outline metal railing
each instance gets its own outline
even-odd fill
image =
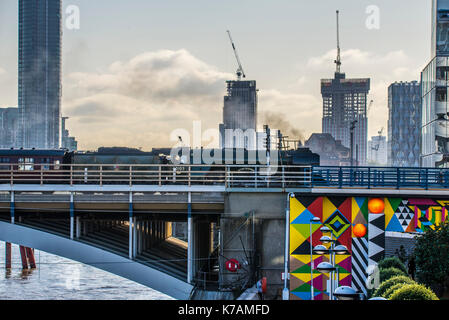
[[[319,187],[348,188],[362,188],[367,189],[378,188],[401,189],[449,189],[449,169],[429,168],[410,168],[388,167],[313,167],[312,172],[312,187]]]
[[[51,184],[80,185],[127,185],[131,186],[142,185],[154,185],[158,186],[173,185],[196,186],[200,185],[223,186],[227,188],[316,188],[320,187],[335,188],[360,188],[367,189],[378,188],[401,189],[407,188],[424,189],[449,189],[449,169],[425,168],[362,167],[291,166],[287,165],[269,167],[261,165],[174,165],[156,164],[140,165],[118,164],[35,164],[31,165],[17,164],[0,164],[0,184],[35,184],[46,185]]]
[[[156,164],[142,165],[106,164],[102,165],[94,164],[32,165],[25,166],[22,164],[0,165],[0,184],[42,184],[97,185],[101,186],[108,185],[127,185],[131,186],[140,185],[183,185],[187,186],[198,185],[216,185],[236,188],[240,187],[263,188],[271,187],[278,188],[294,187],[310,185],[311,181],[311,166],[274,166],[270,167],[259,165],[172,165]]]

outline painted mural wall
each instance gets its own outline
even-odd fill
[[[384,257],[385,239],[385,231],[413,233],[421,233],[446,220],[448,216],[449,200],[441,200],[410,198],[385,198],[351,197],[326,197],[304,196],[298,195],[290,200],[290,300],[310,300],[313,294],[315,300],[329,300],[329,274],[318,272],[315,268],[319,263],[331,261],[329,255],[311,255],[310,228],[312,232],[312,247],[322,244],[319,239],[325,234],[319,230],[325,225],[331,230],[332,236],[336,241],[335,245],[346,245],[349,253],[335,256],[335,264],[339,272],[339,286],[350,286],[366,294],[365,284],[367,267],[378,262]],[[319,218],[320,222],[310,222],[313,217]],[[310,270],[313,264],[315,270]]]

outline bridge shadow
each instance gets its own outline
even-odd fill
[[[149,287],[166,294],[176,299],[188,299],[193,287],[186,282],[187,256],[187,250],[185,242],[169,238],[154,244],[139,253],[134,260],[130,260],[128,254],[128,226],[121,223],[107,227],[94,228],[90,226],[91,230],[76,240],[70,240],[69,221],[60,219],[53,220],[41,219],[28,219],[16,224],[0,221],[0,240],[30,247],[99,268]]]

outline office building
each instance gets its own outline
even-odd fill
[[[34,1],[24,0],[19,0],[19,49],[18,92],[19,114],[19,143],[18,147],[44,149],[56,149],[60,147],[60,124],[61,114],[60,110],[61,98],[61,40],[62,36],[61,19],[62,15],[61,0],[38,0]]]
[[[368,156],[367,161],[368,159],[368,165],[373,166],[387,166],[387,141],[386,136],[379,135],[377,136],[373,136],[368,142],[368,150],[367,152]]]
[[[449,144],[448,99],[447,95],[449,86],[448,82],[449,64],[449,0],[432,0],[432,14],[431,59],[428,65],[424,69],[421,74],[422,92],[422,134],[421,157],[421,165],[424,167],[448,167],[449,159]]]
[[[77,142],[75,138],[70,136],[69,130],[67,129],[66,128],[66,121],[70,118],[66,117],[62,117],[62,131],[61,129],[62,134],[62,138],[61,145],[62,143],[62,148],[66,149],[69,151],[77,151]]]
[[[17,107],[10,108],[0,108],[0,149],[7,149],[11,148],[16,147],[17,143],[18,123],[19,113]]]
[[[420,167],[421,139],[422,104],[421,101],[421,87],[419,82],[414,81],[412,82],[397,82],[390,85],[388,91],[388,165],[395,167]]]

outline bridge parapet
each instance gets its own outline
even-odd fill
[[[18,188],[24,185],[38,185],[42,186],[63,185],[77,188],[78,190],[100,188],[119,191],[130,187],[135,191],[150,186],[155,188],[171,190],[193,188],[206,192],[213,189],[222,188],[227,190],[238,189],[275,189],[282,190],[296,188],[308,189],[323,187],[339,189],[350,188],[376,189],[380,188],[397,189],[413,188],[418,189],[449,189],[449,169],[427,168],[367,167],[332,167],[276,165],[269,166],[253,165],[114,165],[95,165],[91,164],[73,165],[52,165],[38,168],[38,170],[20,170],[20,165],[10,164],[8,170],[0,170],[0,185],[7,185]]]

